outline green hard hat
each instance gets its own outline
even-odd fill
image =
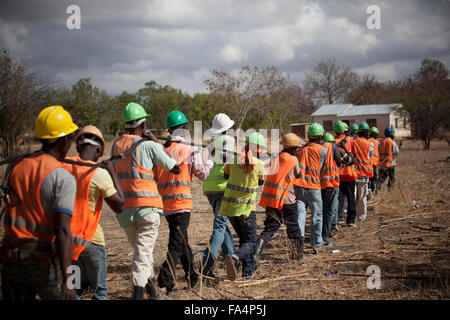
[[[124,108],[122,114],[122,118],[123,122],[128,122],[143,118],[148,116],[148,115],[144,109],[140,104],[133,102],[131,102]]]
[[[335,122],[334,127],[333,127],[335,132],[341,134],[339,133],[344,133],[347,127],[346,123],[341,121],[342,120],[339,120]]]
[[[335,140],[334,136],[330,133],[326,133],[324,137],[324,142],[330,142],[335,141]]]
[[[317,123],[313,123],[309,128],[307,134],[310,136],[319,136],[323,135],[325,131],[321,124]]]
[[[178,111],[173,111],[169,113],[166,118],[166,127],[169,128],[177,126],[188,122],[187,118],[185,116],[182,112]]]
[[[370,129],[369,125],[365,122],[362,122],[359,126],[358,130],[368,130]]]
[[[359,127],[356,123],[353,123],[350,127],[350,131],[358,131]]]
[[[261,147],[266,148],[266,143],[265,139],[263,135],[257,132],[254,132],[247,137],[246,142],[246,143],[250,143],[261,146]]]
[[[370,132],[375,133],[377,135],[379,135],[379,131],[378,131],[377,127],[373,126],[375,127],[370,128]]]

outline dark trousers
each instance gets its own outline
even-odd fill
[[[373,166],[374,177],[370,178],[369,181],[369,186],[372,192],[372,194],[375,190],[377,181],[377,167],[375,166]]]
[[[2,270],[2,288],[3,300],[7,301],[16,300],[35,300],[37,295],[43,300],[60,300],[62,297],[56,278],[55,269],[52,265],[49,269],[44,269],[38,264],[14,264],[4,262]]]
[[[176,273],[176,266],[180,260],[180,262],[185,272],[185,279],[192,285],[197,281],[198,277],[194,269],[193,262],[193,257],[191,249],[188,243],[188,236],[187,231],[190,219],[190,213],[179,213],[167,216],[166,217],[169,228],[169,235],[168,250],[166,259],[162,266],[158,276],[158,283],[159,287],[166,287],[169,291],[173,289],[174,285],[174,276]]]
[[[381,186],[388,177],[389,179],[388,183],[387,185],[389,189],[394,186],[395,180],[395,167],[391,167],[387,168],[379,168],[378,181],[379,184],[381,188]]]
[[[253,258],[253,255],[256,244],[257,233],[257,229],[256,214],[253,210],[248,217],[242,216],[229,217],[230,222],[239,238],[239,250],[234,253],[239,259],[239,261],[242,261],[242,273],[243,277],[252,276],[254,272],[255,268],[255,262]]]
[[[356,187],[355,181],[346,182],[340,181],[339,191],[341,196],[339,198],[339,212],[341,212],[343,205],[343,199],[347,199],[348,208],[347,209],[347,218],[346,220],[347,224],[355,222],[356,212],[355,186]]]
[[[269,207],[266,208],[266,218],[264,222],[265,227],[260,236],[264,241],[269,242],[272,238],[274,234],[278,231],[283,222],[286,226],[287,230],[287,234],[290,239],[301,238],[301,232],[298,223],[298,217],[297,204],[295,203],[293,204],[283,205],[282,210],[277,209]]]

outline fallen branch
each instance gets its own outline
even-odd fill
[[[435,211],[427,212],[423,212],[419,214],[410,215],[399,218],[393,219],[388,220],[383,222],[383,225],[380,226],[380,228],[387,226],[387,223],[395,221],[398,221],[414,217],[421,216],[428,214],[439,213],[450,212],[450,210],[443,210],[441,211]]]
[[[240,288],[250,286],[257,285],[269,282],[275,282],[299,276],[300,275],[310,275],[307,273],[301,273],[294,275],[286,276],[275,278],[259,280],[255,280],[248,283],[245,283],[238,286]]]

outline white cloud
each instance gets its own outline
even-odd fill
[[[26,46],[26,42],[25,38],[28,33],[26,27],[21,23],[12,23],[6,22],[0,19],[0,45],[4,46],[8,49],[15,53],[19,53],[24,52]]]
[[[220,59],[228,63],[238,63],[242,61],[244,59],[245,55],[241,49],[233,45],[227,45],[221,51],[219,55]]]

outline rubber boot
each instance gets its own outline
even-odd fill
[[[266,245],[266,241],[261,238],[258,238],[257,243],[256,241],[255,249],[253,257],[255,262],[255,266],[258,267],[260,257]]]
[[[145,289],[148,296],[150,300],[160,300],[162,299],[158,291],[156,279],[152,278],[153,279],[149,279],[147,284],[146,285]]]
[[[304,237],[299,238],[301,239],[296,239],[295,242],[296,242],[297,256],[298,260],[302,262],[306,262],[306,258],[304,255]]]
[[[135,286],[133,290],[133,295],[132,299],[135,300],[143,300],[144,298],[144,288],[145,287]]]

